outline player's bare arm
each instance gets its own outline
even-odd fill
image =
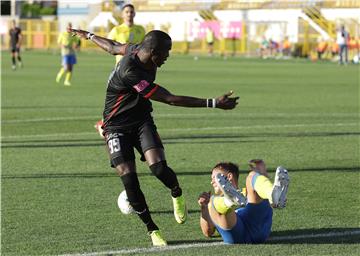
[[[203,99],[194,97],[186,96],[182,96],[174,95],[164,88],[160,86],[152,95],[150,99],[171,105],[177,106],[188,107],[209,107],[218,108],[222,109],[227,110],[235,108],[238,103],[239,97],[229,97],[233,94],[233,90],[227,93],[222,96],[212,99]]]
[[[113,55],[124,55],[127,46],[126,44],[122,44],[116,41],[107,38],[101,37],[84,30],[70,29],[68,32],[78,36],[79,37],[88,40],[90,40],[104,50]]]
[[[198,202],[198,203],[201,208],[200,225],[202,232],[206,237],[210,237],[214,234],[215,230],[215,226],[211,220],[209,213],[208,207],[209,201],[210,203],[211,192],[203,192],[203,193],[199,195]]]

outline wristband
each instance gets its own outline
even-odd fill
[[[86,36],[87,41],[88,40],[92,40],[95,35],[92,33],[88,32]]]
[[[216,108],[216,99],[214,98],[212,99],[206,99],[206,107],[209,108]]]

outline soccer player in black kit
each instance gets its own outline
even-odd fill
[[[10,40],[10,47],[12,55],[12,69],[15,70],[16,70],[16,59],[17,57],[19,67],[22,67],[22,60],[20,54],[20,50],[22,39],[21,29],[18,27],[16,27],[16,23],[15,20],[13,20],[11,29],[9,30]]]
[[[138,180],[135,163],[134,148],[136,148],[148,165],[153,174],[171,191],[175,218],[178,223],[184,223],[187,217],[187,211],[184,197],[175,173],[167,164],[162,143],[151,115],[152,105],[150,99],[171,105],[186,107],[205,107],[227,109],[233,109],[237,104],[238,97],[230,97],[232,91],[215,99],[204,99],[192,97],[174,95],[164,88],[154,82],[157,68],[164,64],[169,55],[172,44],[170,36],[164,32],[156,30],[149,32],[145,37],[142,43],[133,45],[129,44],[122,44],[112,40],[97,36],[86,31],[73,29],[70,31],[81,37],[92,41],[106,51],[114,55],[124,55],[110,75],[108,80],[104,112],[103,117],[104,122],[103,126],[105,139],[108,147],[112,166],[116,168],[125,188],[130,204],[146,226],[154,246],[165,246],[167,243],[160,232],[158,227],[152,219]]]

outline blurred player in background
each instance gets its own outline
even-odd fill
[[[261,41],[260,44],[259,53],[260,51],[260,57],[265,59],[266,58],[268,57],[269,43],[269,41],[265,38],[267,37],[263,36]]]
[[[339,46],[339,64],[348,64],[348,46],[349,34],[344,25],[342,25],[338,31],[337,34],[337,43]]]
[[[20,54],[20,49],[22,41],[22,37],[21,30],[20,28],[16,26],[16,23],[14,19],[11,24],[12,24],[10,30],[9,29],[10,41],[10,46],[12,57],[12,69],[15,70],[16,70],[16,58],[18,61],[18,66],[21,67],[22,67],[22,60]]]
[[[73,37],[71,33],[70,33],[66,31],[60,34],[58,38],[58,42],[61,46],[62,63],[62,67],[58,73],[56,77],[56,82],[59,83],[63,75],[65,74],[65,78],[64,83],[65,86],[70,86],[71,84],[71,80],[73,68],[73,65],[77,63],[75,49],[80,46],[79,41],[80,39],[76,37]],[[67,30],[71,30],[73,24],[69,23],[68,22]]]
[[[175,173],[167,164],[163,145],[151,114],[152,110],[151,100],[157,101],[174,106],[231,109],[236,108],[238,97],[230,97],[231,92],[220,97],[212,99],[205,99],[186,96],[173,95],[168,90],[154,82],[156,75],[157,69],[163,65],[169,56],[169,52],[172,46],[172,41],[169,35],[162,31],[154,30],[148,33],[141,44],[122,44],[112,40],[97,36],[86,31],[78,30],[71,30],[80,37],[89,39],[106,51],[114,55],[125,55],[109,76],[103,117],[104,121],[103,129],[111,160],[111,165],[115,167],[124,185],[129,202],[139,217],[146,226],[154,246],[165,246],[167,243],[160,232],[158,227],[152,219],[144,195],[141,190],[136,170],[134,148],[141,154],[142,159],[146,161],[151,171],[171,192],[175,218],[178,223],[185,223],[187,216],[187,210],[184,197]]]
[[[318,60],[322,60],[323,56],[325,53],[328,47],[328,43],[327,42],[324,38],[320,37],[319,37],[317,41],[317,48],[316,46],[317,56]]]
[[[291,55],[291,44],[289,40],[288,36],[286,36],[282,43],[282,49],[283,57],[285,58],[289,58]]]
[[[240,192],[238,187],[239,171],[238,166],[232,163],[219,163],[213,168],[211,176],[211,184],[214,190],[214,196],[209,192],[204,192],[199,196],[198,203],[201,208],[200,226],[203,233],[206,237],[212,237],[216,230],[220,233],[225,243],[233,244],[238,243],[264,243],[270,234],[272,223],[273,208],[281,208],[285,207],[289,180],[288,172],[282,167],[277,167],[274,184],[270,181],[265,164],[261,159],[254,159],[249,162],[250,168],[250,172],[246,179],[246,192]]]
[[[123,22],[120,26],[115,26],[110,32],[108,36],[109,39],[116,41],[123,44],[127,43],[136,44],[140,43],[143,41],[145,34],[145,29],[140,25],[134,24],[135,10],[134,6],[131,4],[125,4],[122,8],[122,14]],[[102,128],[101,128],[103,124],[103,120],[99,120],[95,125],[95,129],[99,132],[100,137],[104,138]],[[116,55],[116,64],[121,60],[122,56],[120,55]]]
[[[207,27],[206,30],[206,41],[208,48],[208,54],[209,56],[213,56],[214,40],[214,33],[211,27]]]

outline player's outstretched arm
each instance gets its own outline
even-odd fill
[[[164,88],[160,86],[151,96],[150,99],[171,105],[177,106],[188,107],[201,107],[218,108],[222,109],[227,110],[235,108],[238,103],[239,97],[229,97],[233,94],[233,90],[227,93],[222,96],[212,99],[203,99],[194,97],[186,96],[182,96],[174,95]]]
[[[90,40],[100,47],[104,50],[113,55],[124,55],[125,53],[126,48],[127,44],[122,44],[116,41],[102,37],[96,35],[87,31],[83,30],[73,29],[69,29],[68,32],[78,36],[78,37],[82,38],[86,40]]]

